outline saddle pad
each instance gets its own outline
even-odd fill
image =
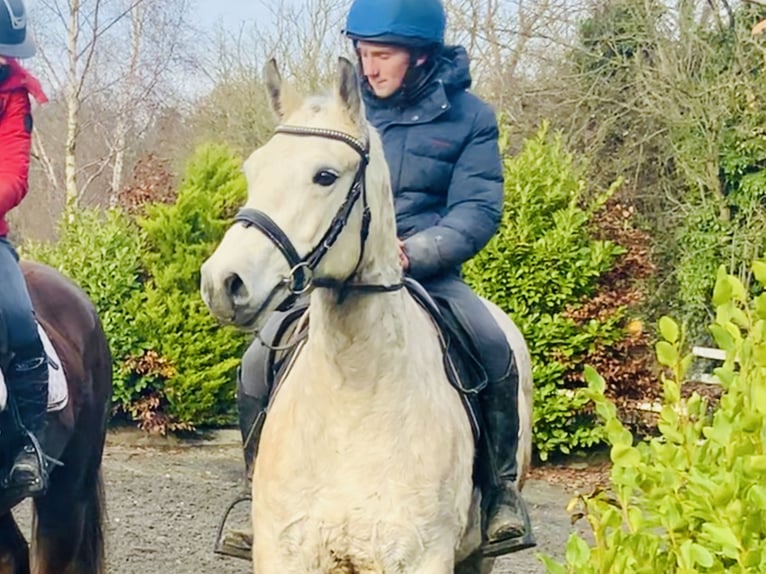
[[[47,412],[54,412],[59,411],[66,407],[68,400],[68,390],[66,378],[57,353],[46,333],[38,323],[38,331],[41,337],[45,352],[48,358],[49,378],[48,405]],[[0,370],[0,413],[7,408],[8,391],[3,373]]]
[[[48,357],[49,371],[48,412],[52,412],[59,411],[66,407],[69,398],[66,377],[59,357],[48,336],[38,323],[38,331],[42,340],[45,352]]]

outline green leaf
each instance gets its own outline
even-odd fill
[[[586,365],[583,371],[583,375],[590,389],[600,394],[604,393],[606,386],[605,380],[603,378],[592,366]]]
[[[549,574],[566,574],[566,567],[548,556],[543,554],[538,554],[538,558],[542,561],[546,569]]]
[[[591,552],[589,547],[583,539],[573,533],[569,538],[566,547],[566,557],[567,563],[573,566],[583,566],[587,564],[590,559]]]
[[[747,458],[745,461],[746,468],[751,471],[761,473],[766,473],[766,455],[755,455]]]
[[[688,539],[681,544],[679,549],[680,553],[681,571],[684,572],[693,571],[694,567],[694,560],[692,556],[692,540]]]
[[[706,523],[702,525],[702,529],[708,536],[711,541],[721,546],[726,551],[729,557],[733,552],[736,557],[736,553],[740,548],[740,542],[734,533],[728,525],[722,524]]]
[[[750,321],[746,313],[742,309],[738,308],[734,308],[731,313],[731,320],[741,327],[746,328],[750,326]]]
[[[673,345],[672,345],[666,341],[660,341],[655,345],[657,357],[660,363],[666,366],[671,367],[675,366],[678,359],[677,352]]]
[[[691,548],[691,555],[693,562],[705,568],[708,568],[712,566],[714,561],[713,555],[703,546],[696,543],[692,543]]]
[[[677,404],[680,400],[680,387],[675,380],[663,377],[663,382],[664,396],[665,400],[668,404],[673,405]]]
[[[643,512],[641,508],[637,506],[630,506],[627,511],[628,521],[631,527],[635,531],[640,531],[644,522],[643,516]]]
[[[766,319],[766,293],[763,293],[756,298],[755,303],[755,310],[758,317],[762,319]]]
[[[750,489],[748,493],[748,500],[758,508],[762,509],[766,507],[766,487],[762,486],[758,484],[754,484]]]
[[[680,334],[680,330],[678,324],[669,317],[663,316],[659,322],[659,327],[660,333],[664,339],[670,343],[675,343],[678,341]]]
[[[723,326],[716,324],[710,326],[710,330],[719,348],[725,351],[731,350],[735,345],[735,338]]]
[[[764,287],[766,287],[766,262],[762,261],[753,261],[752,268],[755,279]]]
[[[753,404],[756,411],[763,415],[766,415],[766,380],[758,381],[753,384],[751,391]]]
[[[732,298],[738,301],[745,301],[747,298],[747,292],[742,282],[738,277],[734,276],[730,276],[729,280],[731,288],[731,294]]]
[[[624,467],[633,467],[638,465],[641,460],[641,456],[637,449],[631,446],[623,444],[618,444],[611,447],[610,458],[614,464]]]
[[[718,274],[713,293],[712,302],[715,307],[728,303],[732,297],[732,288],[731,284],[723,266],[719,267]]]

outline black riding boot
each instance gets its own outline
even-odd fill
[[[49,375],[47,359],[43,357],[12,363],[7,378],[16,424],[20,435],[21,447],[3,484],[4,488],[19,493],[22,497],[43,495],[48,487],[48,471],[46,459],[40,444],[46,421],[48,394],[48,381]]]
[[[482,405],[490,474],[485,494],[488,498],[487,505],[486,539],[488,543],[519,537],[525,534],[525,523],[520,506],[524,504],[516,486],[517,470],[516,460],[519,428],[518,409],[518,392],[519,378],[515,360],[512,360],[508,373],[502,379],[492,382],[482,393]]]
[[[246,393],[239,382],[237,389],[237,401],[239,425],[241,431],[245,469],[246,484],[250,485],[252,478],[254,465],[261,433],[266,415],[266,409],[268,405],[268,396],[261,398],[254,397]]]
[[[237,396],[238,418],[242,439],[243,453],[245,464],[245,485],[246,493],[237,498],[224,517],[216,546],[216,552],[228,556],[251,559],[252,539],[252,530],[249,525],[242,529],[233,529],[223,534],[223,526],[233,505],[250,499],[254,466],[262,428],[265,420],[268,403],[268,392],[264,398],[256,397],[245,392],[242,383],[242,371],[240,367],[237,374]]]

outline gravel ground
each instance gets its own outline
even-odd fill
[[[226,506],[240,490],[241,460],[237,434],[229,431],[218,432],[213,440],[188,441],[151,439],[135,431],[119,430],[110,433],[105,454],[105,471],[108,517],[108,574],[136,574],[144,572],[161,572],[169,574],[247,574],[251,571],[246,561],[217,556],[212,551],[217,525]],[[536,555],[540,552],[560,557],[572,528],[565,507],[571,496],[561,486],[535,479],[527,483],[523,493],[530,507],[538,547],[507,556],[497,562],[493,574],[541,574],[546,571]],[[28,528],[30,506],[26,502],[16,511],[20,521]],[[233,520],[246,520],[246,506]]]

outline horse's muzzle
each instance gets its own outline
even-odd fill
[[[239,324],[243,321],[249,307],[250,294],[242,278],[236,273],[231,272],[222,276],[211,272],[206,263],[201,270],[201,296],[206,305],[213,315],[221,322]]]

